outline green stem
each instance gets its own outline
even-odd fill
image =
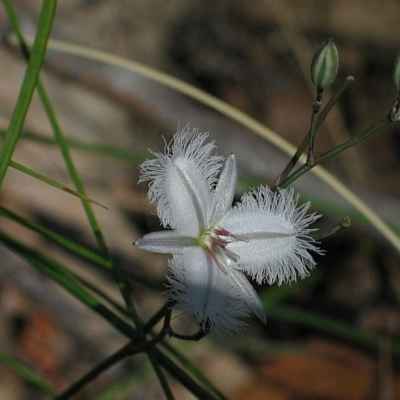
[[[333,157],[364,140],[376,132],[390,124],[392,122],[389,117],[385,117],[373,125],[365,131],[321,155],[320,157],[316,158],[313,165],[305,164],[300,167],[282,182],[279,186],[283,188],[287,187],[315,166]]]
[[[29,58],[26,71],[17,101],[0,151],[0,186],[1,186],[5,176],[11,159],[22,130],[23,125],[25,120],[38,79],[41,68],[45,55],[47,43],[51,30],[56,9],[57,1],[53,0],[43,0],[41,11],[38,24],[38,28],[32,50],[32,56]],[[12,24],[16,21],[15,14],[10,0],[3,0],[5,10]]]
[[[190,376],[184,371],[174,362],[161,351],[157,348],[152,349],[160,364],[167,370],[185,387],[194,395],[199,399],[206,400],[215,400],[222,397],[217,397],[211,394],[205,389],[201,386]]]
[[[308,149],[307,164],[314,164],[314,147],[315,137],[318,127],[317,123],[318,119],[318,116],[322,106],[323,89],[319,88],[318,87],[316,97],[312,105],[312,114],[310,126],[309,138]]]
[[[78,393],[88,384],[108,369],[125,358],[130,355],[129,349],[130,343],[129,343],[123,347],[97,365],[73,384],[67,389],[59,395],[52,400],[66,400],[70,398],[74,395]]]
[[[316,123],[316,129],[317,131],[331,110],[351,83],[354,81],[354,77],[350,76],[347,76],[342,84],[330,99],[326,105],[319,114]],[[310,130],[305,137],[297,149],[295,153],[288,163],[283,171],[276,180],[274,184],[274,187],[280,186],[280,183],[285,180],[294,167],[297,163],[306,148],[309,143]]]
[[[214,394],[216,399],[223,400],[227,400],[226,396],[220,391],[195,363],[189,360],[183,355],[181,351],[172,346],[167,342],[163,341],[161,345],[169,354],[175,360],[188,371],[194,376],[196,377],[197,381],[206,387]]]
[[[316,164],[321,163],[329,159],[346,150],[351,147],[356,145],[370,136],[388,125],[392,122],[389,117],[385,117],[373,125],[364,132],[328,151],[316,159]]]
[[[340,223],[332,228],[328,230],[321,232],[320,232],[316,235],[311,235],[314,240],[320,241],[320,240],[330,236],[342,230],[350,227],[352,223],[349,217],[344,217]]]
[[[145,333],[149,333],[156,324],[163,318],[164,318],[169,311],[173,304],[171,301],[167,301],[160,309],[160,310],[147,321],[143,328],[143,329]]]
[[[150,349],[147,353],[150,361],[153,367],[160,382],[162,388],[167,399],[168,400],[174,400],[174,397],[167,380],[160,366],[159,362],[153,349]]]

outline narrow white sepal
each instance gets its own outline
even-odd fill
[[[193,246],[193,238],[183,235],[175,231],[160,231],[150,233],[144,236],[135,242],[135,245],[141,249],[152,252],[167,254],[179,252],[188,247]]]
[[[233,268],[229,268],[229,274],[239,289],[241,293],[243,299],[247,305],[260,320],[265,324],[267,323],[267,320],[264,308],[260,298],[255,290],[243,273]]]
[[[233,199],[235,194],[235,189],[237,180],[237,176],[236,159],[232,153],[227,159],[224,165],[220,175],[218,183],[214,192],[213,212],[210,221],[210,226],[212,227],[218,224],[223,217],[232,206]]]

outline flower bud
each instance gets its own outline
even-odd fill
[[[399,91],[400,91],[400,50],[397,54],[394,65],[393,74],[393,79],[396,86]]]
[[[336,77],[338,70],[339,62],[339,58],[338,54],[337,49],[332,39],[327,39],[315,54],[312,60],[311,67],[311,79],[315,86],[319,89],[324,89],[333,83]]]

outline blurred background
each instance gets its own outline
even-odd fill
[[[392,80],[393,63],[400,46],[400,2],[393,0],[314,1],[164,0],[72,0],[59,2],[51,38],[102,50],[156,68],[206,91],[255,118],[297,146],[309,129],[314,88],[310,86],[309,67],[313,53],[326,38],[333,38],[340,54],[340,70],[334,89],[349,74],[356,78],[317,135],[316,154],[329,150],[387,115],[398,94]],[[324,214],[320,229],[334,227],[347,214],[355,220],[352,227],[321,242],[326,252],[310,278],[284,289],[260,288],[270,303],[269,321],[265,328],[253,320],[245,334],[222,343],[210,337],[198,343],[177,343],[231,399],[393,399],[400,398],[399,357],[386,339],[400,340],[400,255],[372,228],[360,220],[343,200],[311,173],[294,184],[305,200],[313,200],[314,209]],[[140,161],[151,155],[147,150],[161,151],[181,123],[197,127],[217,142],[219,154],[237,154],[240,179],[238,198],[251,181],[272,184],[289,160],[288,156],[247,130],[205,106],[159,84],[122,69],[54,51],[49,51],[42,77],[65,135],[76,142],[72,153],[91,197],[109,208],[95,208],[108,244],[121,266],[161,287],[166,271],[166,257],[138,251],[131,243],[146,232],[159,228],[159,222],[145,200],[147,185],[137,185]],[[61,390],[125,342],[122,336],[10,252],[0,246],[0,346]],[[399,124],[394,124],[324,165],[400,232],[400,145]],[[95,245],[79,200],[10,169],[0,195],[1,204],[89,247]],[[145,357],[125,361],[93,383],[80,399],[160,399],[162,394]],[[58,149],[49,143],[32,140],[32,136],[53,137],[40,101],[34,98],[14,160],[72,187]],[[17,48],[5,40],[0,47],[0,130],[7,128],[26,66]],[[65,253],[31,232],[1,217],[1,226],[37,248],[50,252],[100,286],[119,302],[118,289],[107,274]],[[303,310],[381,335],[376,346],[345,339],[335,332],[336,326],[320,329],[300,316]],[[40,399],[44,396],[20,380],[17,375],[0,364],[0,398],[12,400]],[[144,285],[132,282],[132,292],[143,318],[149,318],[166,299]],[[41,2],[30,0],[13,1],[25,34],[35,34]],[[1,36],[8,37],[11,29],[0,5]],[[115,158],[100,149],[130,149],[130,156]],[[173,384],[178,399],[193,398],[177,384]]]

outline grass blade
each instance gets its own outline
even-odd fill
[[[136,331],[128,324],[104,305],[99,300],[84,289],[80,281],[63,265],[59,262],[22,243],[22,242],[12,237],[0,229],[0,241],[30,264],[62,287],[80,301],[88,307],[108,321],[111,325],[123,334],[131,338],[136,338]]]
[[[48,395],[53,396],[57,394],[56,390],[48,384],[41,378],[27,368],[14,358],[6,354],[0,350],[0,362],[2,363],[17,374],[24,380],[36,388]]]
[[[27,167],[10,159],[9,166],[23,173],[47,184],[57,189],[64,191],[77,197],[84,201],[88,202],[101,207],[105,209],[109,209],[107,207],[96,201],[90,198],[79,193],[65,185],[58,182]]]
[[[11,159],[21,133],[22,128],[29,108],[34,91],[38,81],[39,75],[46,51],[46,47],[51,30],[57,3],[55,0],[43,0],[42,7],[39,19],[38,28],[32,49],[32,54],[29,59],[26,71],[17,101],[0,151],[0,186],[1,186],[5,176]],[[14,28],[16,20],[10,0],[3,0],[5,10]]]

